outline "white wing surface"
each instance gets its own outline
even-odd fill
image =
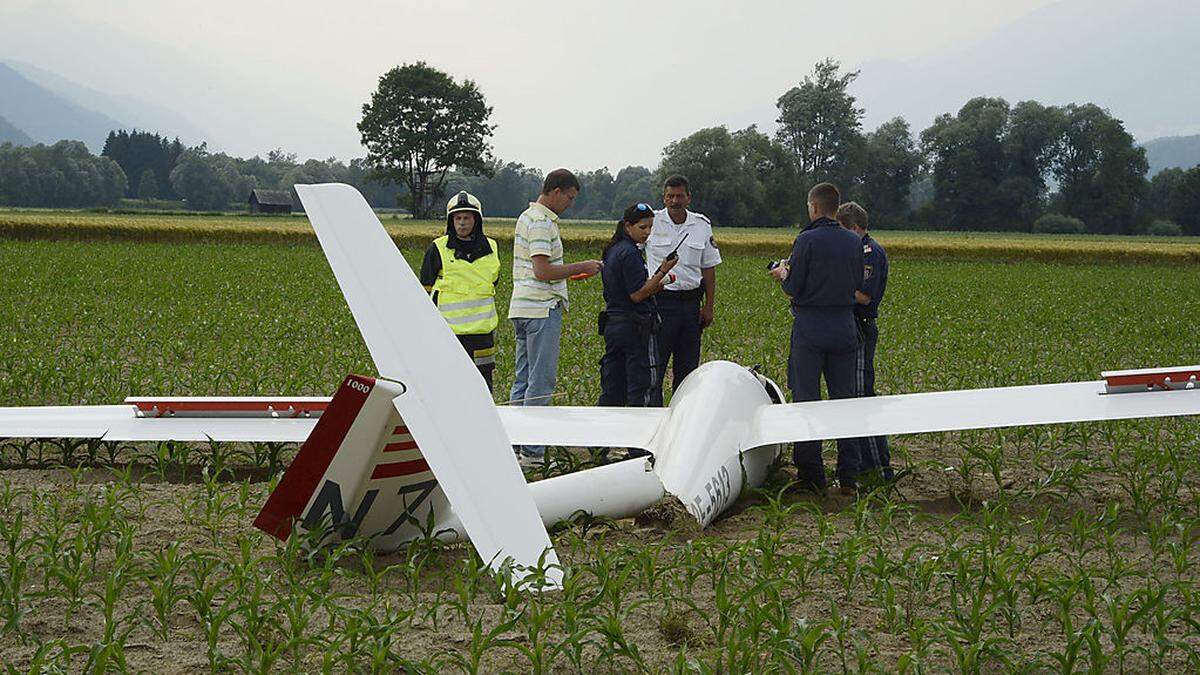
[[[497,409],[511,442],[518,445],[556,445],[582,447],[629,447],[650,449],[652,440],[669,413],[665,408],[572,407],[567,406],[547,407],[501,407]]]
[[[395,400],[396,407],[410,424],[428,462],[482,559],[496,567],[509,557],[520,566],[536,567],[540,560],[557,567],[548,574],[553,586],[562,583],[558,562],[485,383],[368,204],[354,188],[340,184],[295,186],[380,375],[404,384],[408,391]]]
[[[205,442],[209,441],[234,442],[303,442],[316,424],[316,419],[294,418],[178,417],[150,418],[137,416],[135,405],[97,405],[93,406],[63,406],[0,408],[0,438],[92,438],[113,441],[164,441]]]
[[[1106,394],[1104,381],[996,388],[807,402],[767,406],[760,410],[746,448],[777,443],[883,435],[895,435],[1019,426],[1188,415],[1200,415],[1200,389]]]
[[[0,438],[92,438],[115,441],[256,442],[304,442],[316,423],[316,418],[282,418],[274,419],[194,416],[153,418],[137,416],[135,406],[117,405],[21,407],[0,408]],[[502,407],[496,409],[510,442],[519,445],[557,445],[587,447],[630,447],[650,449],[652,439],[669,413],[663,408],[558,407]]]

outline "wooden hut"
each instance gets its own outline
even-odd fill
[[[253,189],[249,198],[249,209],[251,213],[280,213],[287,214],[291,212],[293,206],[290,192],[277,190]]]

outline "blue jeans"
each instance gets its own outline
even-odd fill
[[[514,381],[510,397],[513,405],[534,406],[549,405],[555,389],[560,349],[563,308],[561,302],[552,309],[546,318],[511,318],[514,328],[516,351]],[[537,457],[544,455],[545,446],[522,446],[521,453]]]

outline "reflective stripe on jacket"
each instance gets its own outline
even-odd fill
[[[496,242],[489,238],[492,252],[472,262],[456,258],[453,251],[447,245],[449,236],[442,236],[433,241],[441,257],[442,269],[432,288],[440,312],[455,334],[483,334],[495,330],[499,323],[494,301],[495,284],[499,273],[499,261]]]

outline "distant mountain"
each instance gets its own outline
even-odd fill
[[[314,98],[330,96],[330,83],[316,83],[306,76],[302,67],[272,63],[265,57],[260,71],[248,77],[172,41],[173,32],[187,27],[164,24],[156,35],[138,35],[120,24],[119,11],[106,18],[103,11],[75,11],[68,8],[79,0],[39,0],[10,11],[0,10],[0,63],[28,63],[123,103],[132,98],[150,105],[135,105],[137,116],[85,97],[74,89],[61,88],[91,109],[121,121],[126,129],[136,126],[187,139],[187,125],[176,123],[180,116],[202,127],[194,140],[207,141],[209,149],[241,156],[265,155],[274,148],[289,148],[310,157],[355,157],[362,153],[355,124],[364,94],[339,81],[337,96],[348,103],[335,113],[327,106],[314,104]],[[37,138],[31,129],[9,116],[10,121]],[[158,115],[161,110],[177,111],[175,118]],[[27,75],[26,79],[45,85],[41,78]],[[61,89],[57,83],[46,89]],[[0,88],[0,101],[6,96]]]
[[[209,139],[208,135],[189,120],[170,109],[152,104],[136,97],[125,95],[114,95],[82,85],[41,67],[19,62],[9,62],[8,65],[30,81],[52,91],[81,106],[123,121],[140,130],[158,133],[170,138],[179,137],[186,145],[194,145]]]
[[[1200,165],[1200,135],[1157,138],[1141,145],[1146,149],[1149,166],[1148,176],[1152,176],[1165,168],[1178,168],[1189,169]]]
[[[0,117],[0,144],[9,143],[25,146],[33,144],[33,140],[26,134],[3,117]]]
[[[22,130],[36,142],[53,143],[63,139],[81,140],[95,153],[101,152],[108,131],[129,126],[110,117],[79,105],[56,93],[31,81],[6,64],[0,63],[0,117],[4,117],[13,125]]]
[[[955,113],[970,97],[999,95],[1012,103],[1029,98],[1047,104],[1092,102],[1109,109],[1137,139],[1200,132],[1200,77],[1200,49],[1196,49],[1196,37],[1200,32],[1200,2],[1175,0],[1062,0],[1032,12],[978,41],[910,62],[878,61],[861,64],[861,76],[851,89],[867,112],[866,126],[872,128],[896,115],[905,116],[918,134],[941,112]]]

